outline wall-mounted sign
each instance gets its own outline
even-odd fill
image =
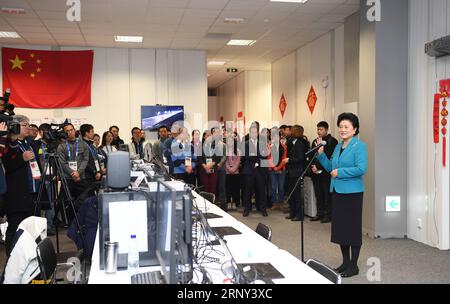
[[[401,212],[401,197],[399,196],[386,196],[385,209],[386,212]]]

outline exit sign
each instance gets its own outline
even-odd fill
[[[400,196],[386,196],[386,203],[385,208],[386,212],[401,212],[401,200]]]
[[[237,73],[238,71],[238,69],[236,68],[227,68],[227,72],[230,73]]]

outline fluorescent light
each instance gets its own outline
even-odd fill
[[[17,32],[6,32],[2,31],[1,33],[0,31],[0,38],[21,38],[20,35],[19,36]]]
[[[309,0],[270,0],[270,2],[280,2],[295,3],[305,3]]]
[[[114,37],[115,42],[119,42],[136,43],[142,43],[143,41],[143,37],[141,36],[114,36]]]
[[[224,21],[224,23],[231,24],[240,24],[244,22],[245,20],[242,18],[225,18]]]
[[[221,66],[225,65],[227,63],[224,61],[208,61],[208,65],[212,65]]]
[[[257,40],[230,40],[227,44],[227,45],[240,46],[249,46],[253,45],[256,41]]]

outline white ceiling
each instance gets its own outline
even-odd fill
[[[0,13],[0,31],[16,31],[21,35],[22,39],[12,39],[0,38],[0,43],[71,46],[113,47],[193,49],[205,49],[209,60],[225,60],[227,64],[221,67],[208,67],[208,86],[214,88],[235,75],[225,71],[229,66],[240,70],[269,70],[272,62],[300,47],[342,24],[345,18],[359,10],[359,0],[310,0],[305,4],[271,2],[267,0],[81,0],[81,22],[70,23],[66,18],[66,0],[0,0],[0,7],[24,8],[27,14],[17,15]],[[258,40],[250,47],[227,46],[228,39],[220,38],[205,38],[208,33],[230,34],[231,38]],[[144,35],[144,44],[115,43],[112,35]],[[225,24],[224,18],[245,18],[243,24]]]

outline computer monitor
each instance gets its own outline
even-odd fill
[[[166,283],[171,284],[176,284],[176,276],[175,244],[176,228],[176,190],[163,182],[158,181],[158,186],[156,208],[156,255],[160,263],[162,273],[164,276]]]

